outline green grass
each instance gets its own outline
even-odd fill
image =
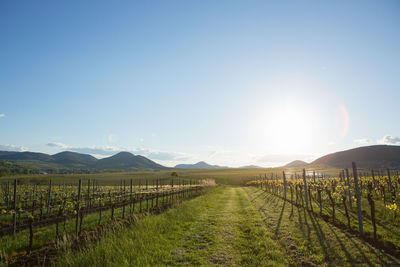
[[[379,241],[390,242],[400,251],[400,220],[393,220],[393,216],[389,210],[384,205],[383,200],[375,200],[375,211],[377,230],[377,237]],[[373,236],[373,226],[370,217],[371,213],[369,204],[367,199],[363,197],[361,202],[363,217],[363,225],[364,235],[369,236],[371,239]],[[358,223],[357,208],[356,203],[354,200],[352,208],[350,209],[348,201],[346,203],[349,212],[351,229],[358,232],[359,228]],[[346,219],[344,208],[342,203],[336,203],[335,208],[335,221],[347,226],[347,217]],[[325,192],[322,192],[323,200],[322,208],[323,210],[322,214],[329,216],[332,220],[332,208],[331,203]],[[312,195],[312,201],[311,201],[314,213],[319,214],[320,210],[319,206],[319,202],[317,202],[317,194]],[[290,191],[288,191],[287,197],[290,201]],[[296,197],[294,192],[293,195],[293,199],[295,202]],[[284,196],[282,192],[280,196]],[[301,201],[299,197],[299,204]],[[286,204],[290,206],[290,203]]]
[[[317,265],[330,266],[371,266],[388,265],[393,264],[394,260],[393,258],[361,241],[354,236],[337,228],[330,223],[325,221],[321,218],[305,211],[303,208],[292,207],[289,202],[284,202],[282,199],[249,186],[246,190],[262,208],[269,224],[275,228],[275,233],[288,242],[293,249],[296,250],[304,261],[308,261]]]
[[[58,251],[55,261],[56,266],[223,266],[335,266],[384,266],[393,265],[399,261],[354,236],[315,215],[284,201],[280,198],[253,187],[221,186],[209,190],[206,194],[185,202],[161,214],[148,216],[125,228],[108,232],[98,241],[89,244],[79,251],[73,250],[68,246]],[[10,251],[19,245],[11,239],[1,240],[2,246]],[[93,218],[86,216],[87,227],[93,227],[97,221],[97,215],[93,213]],[[49,228],[43,236],[54,237],[54,229]],[[120,218],[120,211],[116,211],[116,216]],[[110,212],[105,212],[102,217],[108,216]],[[21,239],[21,244],[26,241]]]
[[[72,251],[60,252],[57,261],[58,266],[160,266],[167,265],[212,266],[216,265],[231,266],[286,266],[292,261],[287,255],[287,249],[282,243],[277,241],[271,228],[267,228],[264,224],[262,214],[258,212],[257,206],[251,201],[242,187],[219,187],[202,196],[183,204],[160,215],[149,216],[139,221],[134,225],[117,233],[111,233],[96,244],[78,253]]]
[[[29,229],[27,229],[17,232],[15,236],[10,235],[1,237],[0,240],[0,250],[1,254],[6,255],[16,252],[19,252],[27,249],[29,242]],[[34,228],[33,248],[38,248],[50,242],[55,239],[56,231],[56,224],[48,226]],[[87,230],[98,226],[99,217],[99,213],[94,213],[84,216],[82,226],[82,230]],[[66,221],[65,226],[65,231],[67,234],[71,234],[75,233],[75,218]],[[111,209],[102,212],[101,225],[109,223],[111,219]],[[114,219],[122,218],[123,208],[114,208]],[[62,234],[64,230],[64,225],[62,221],[59,225],[59,233]],[[140,203],[136,203],[134,209],[135,214],[139,212]],[[125,207],[125,217],[129,216],[129,205]],[[146,209],[146,200],[141,205],[144,212]],[[163,201],[161,197],[159,200],[159,205],[162,205]],[[149,201],[149,209],[151,206],[151,201]]]
[[[19,179],[22,183],[37,182],[46,183],[50,178],[54,184],[65,182],[76,182],[80,179],[86,180],[88,179],[95,180],[102,184],[116,184],[123,180],[127,180],[134,179],[137,183],[138,179],[142,179],[142,184],[146,178],[150,180],[160,178],[171,179],[171,172],[178,172],[178,177],[174,179],[196,179],[214,179],[218,184],[233,185],[242,185],[247,181],[265,174],[270,177],[272,173],[275,174],[281,175],[283,170],[282,168],[268,168],[254,169],[230,168],[228,169],[209,169],[187,170],[174,170],[176,169],[157,171],[141,171],[127,172],[109,173],[87,174],[82,174],[32,175],[23,175],[8,177],[0,177],[0,182],[5,181],[10,181],[15,178]],[[285,169],[286,173],[288,177],[295,172],[301,173],[301,169]],[[338,173],[339,169],[324,169],[324,173],[333,175]]]

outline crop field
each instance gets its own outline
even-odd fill
[[[0,195],[0,241],[1,263],[6,266],[34,265],[57,266],[102,266],[106,265],[131,266],[199,265],[204,266],[285,266],[292,265],[315,266],[355,266],[398,265],[400,256],[400,239],[399,202],[400,178],[397,170],[368,170],[355,168],[346,170],[258,169],[188,170],[148,172],[135,172],[82,175],[20,176],[2,180]]]
[[[71,239],[75,242],[80,242],[79,238],[85,230],[98,228],[103,225],[120,220],[132,221],[137,216],[154,212],[159,212],[167,207],[180,202],[182,199],[198,196],[209,183],[205,180],[188,181],[180,179],[170,179],[136,180],[122,181],[117,185],[99,185],[95,180],[91,180],[54,184],[52,180],[45,184],[32,184],[28,183],[20,184],[15,178],[12,183],[8,182],[1,184],[0,203],[0,241],[1,259],[4,264],[17,264],[29,262],[41,263],[41,258],[36,259],[34,255],[51,242],[57,242],[61,240]]]
[[[333,177],[321,179],[315,176],[307,176],[304,169],[303,176],[287,179],[284,171],[280,177],[257,179],[246,184],[258,187],[268,195],[280,198],[291,207],[291,211],[294,207],[299,207],[316,216],[347,232],[359,236],[363,241],[396,257],[400,257],[400,221],[398,216],[399,210],[397,204],[400,200],[399,192],[400,188],[400,179],[398,171],[384,170],[373,170],[360,172],[354,163],[352,170],[347,169],[340,172],[338,177]]]

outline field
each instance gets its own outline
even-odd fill
[[[397,171],[377,170],[373,173],[362,170],[343,172],[339,170],[308,170],[303,174],[302,170],[262,169],[226,169],[222,170],[181,170],[174,174],[170,171],[117,173],[82,175],[39,175],[15,177],[1,180],[0,250],[2,264],[8,266],[31,265],[82,266],[94,265],[141,266],[185,265],[208,266],[281,266],[296,265],[311,266],[398,265],[400,256],[400,228],[397,205],[400,181]],[[360,234],[359,221],[361,216],[363,230]],[[361,212],[359,217],[357,201],[359,197]],[[357,180],[358,194],[355,187]]]

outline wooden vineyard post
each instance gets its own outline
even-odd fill
[[[350,182],[349,173],[348,169],[346,167],[346,174],[347,180],[348,190],[349,204],[351,210],[352,208],[352,199]]]
[[[132,184],[133,182],[131,178],[130,183],[130,216],[132,216],[132,208],[133,198],[132,196],[133,190],[132,186],[134,185]]]
[[[363,235],[363,226],[361,208],[361,198],[359,189],[358,178],[357,170],[355,162],[352,162],[353,173],[354,177],[355,191],[357,202],[357,211],[359,226],[359,231],[360,235]]]
[[[307,186],[306,177],[305,173],[305,169],[303,169],[303,174],[304,188],[305,198],[306,208],[308,211],[309,206],[308,208],[308,201]]]
[[[390,169],[387,169],[388,178],[389,186],[389,190],[391,194],[392,204],[394,203],[395,199],[395,195],[392,184],[390,173]]]
[[[79,179],[78,190],[77,200],[76,207],[76,218],[75,233],[77,237],[78,235],[78,230],[79,228],[78,229],[79,223],[79,216],[80,210],[79,212],[80,206],[79,208],[80,204],[81,190],[81,179]]]
[[[143,194],[140,190],[139,192],[139,210],[141,214],[142,212],[142,202],[143,198],[142,200]]]
[[[92,183],[92,195],[91,200],[93,201],[90,201],[90,208],[92,208],[92,205],[95,204],[95,194],[97,194],[97,191],[95,187],[97,181],[95,180],[93,180]]]
[[[158,208],[159,207],[158,200],[159,184],[160,182],[158,178],[157,180],[156,195],[156,207]]]
[[[283,175],[284,189],[284,198],[286,201],[286,178],[285,173],[283,170]]]
[[[33,218],[30,218],[29,221],[29,251],[33,250],[32,249],[33,243]]]
[[[13,202],[14,202],[13,205],[14,212],[13,215],[13,235],[17,234],[16,233],[16,227],[17,211],[17,179],[14,179],[14,192],[13,197],[14,195]]]
[[[125,180],[123,180],[123,190],[122,205],[122,219],[126,218],[125,217],[125,203],[126,191],[126,187]]]
[[[36,197],[36,185],[34,185],[33,190],[32,206],[32,210],[31,213],[33,217],[35,209]]]
[[[87,208],[86,210],[88,211],[90,204],[90,179],[88,179],[88,183],[87,198]]]
[[[172,177],[171,182],[171,192],[172,190],[171,198],[171,202],[175,201],[174,200],[174,187],[173,189],[174,185],[174,180]]]
[[[52,183],[50,179],[49,184],[48,194],[47,205],[47,213],[48,215],[50,211],[51,199],[51,195]]]
[[[376,187],[376,183],[374,170],[372,168],[371,172],[373,181],[373,183],[374,189]]]
[[[44,194],[40,193],[40,218],[42,218],[43,212],[43,195]]]

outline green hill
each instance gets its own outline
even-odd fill
[[[134,155],[128,152],[122,152],[110,157],[98,160],[95,164],[95,169],[102,170],[156,170],[167,169],[167,168],[152,161],[142,156],[138,155]]]
[[[283,168],[298,168],[305,167],[309,164],[308,163],[300,160],[296,160],[294,161],[293,161],[283,166]]]
[[[125,171],[144,170],[154,170],[169,169],[145,157],[138,155],[134,155],[128,152],[121,152],[108,158],[98,159],[90,155],[67,151],[61,152],[54,155],[50,155],[42,153],[28,152],[18,152],[0,151],[0,160],[14,163],[29,169],[44,170],[54,172],[72,172],[72,170],[89,171],[117,171],[121,170]]]
[[[310,167],[323,167],[346,168],[350,168],[353,161],[357,163],[357,167],[362,168],[400,168],[400,146],[379,145],[370,146],[360,147],[352,149],[334,153],[323,156],[310,163]]]

